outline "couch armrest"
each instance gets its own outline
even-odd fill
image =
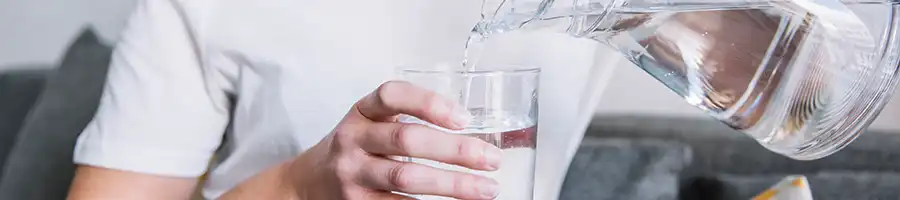
[[[6,158],[12,147],[18,133],[25,119],[38,98],[44,87],[47,76],[52,70],[18,70],[12,71],[0,72],[0,172],[4,168]]]

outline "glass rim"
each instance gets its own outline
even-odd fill
[[[452,69],[416,69],[410,68],[396,69],[401,74],[419,74],[442,75],[449,75],[472,76],[484,76],[507,75],[537,74],[541,73],[541,68],[537,67],[528,67],[524,66],[522,67],[517,67],[506,69],[478,69],[474,70]]]

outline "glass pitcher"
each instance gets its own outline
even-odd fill
[[[888,101],[897,84],[898,70],[898,31],[900,6],[889,0],[589,0],[484,0],[481,21],[474,28],[470,44],[494,34],[522,29],[561,31],[575,37],[589,38],[615,48],[629,60],[682,97],[687,102],[737,130],[744,132],[772,151],[797,160],[818,159],[834,153],[850,143],[873,121]],[[882,23],[866,23],[848,7],[875,6],[887,14],[875,17],[886,21]]]

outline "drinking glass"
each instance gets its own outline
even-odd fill
[[[401,69],[399,73],[402,79],[418,86],[432,91],[446,98],[456,101],[470,112],[473,117],[470,124],[462,130],[449,130],[433,125],[411,116],[405,115],[400,117],[399,122],[422,124],[453,134],[459,134],[480,139],[502,149],[503,158],[498,171],[481,171],[425,159],[404,157],[403,160],[442,169],[466,172],[495,179],[501,185],[498,200],[533,200],[534,173],[538,117],[538,90],[540,69],[514,66],[495,70],[477,70],[471,71],[459,69],[452,70],[432,69]],[[446,197],[412,195],[417,198],[425,200],[452,199]],[[483,65],[480,69],[487,69]]]

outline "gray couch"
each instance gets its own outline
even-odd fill
[[[802,174],[808,176],[815,200],[851,200],[900,199],[900,190],[895,189],[900,185],[900,144],[900,133],[868,132],[843,150],[823,159],[812,161],[796,161],[770,152],[749,138],[712,119],[694,119],[639,116],[596,116],[592,123],[570,169],[563,190],[562,199],[749,199],[787,175]],[[652,197],[642,196],[648,193],[658,194]]]
[[[892,189],[900,184],[900,144],[900,134],[869,132],[845,150],[825,159],[808,162],[794,161],[769,152],[748,138],[711,119],[692,119],[643,116],[597,116],[588,131],[587,135],[570,168],[560,199],[571,200],[593,200],[748,199],[787,174],[804,174],[809,176],[815,197],[820,200],[839,199],[900,199],[900,190]],[[86,125],[96,110],[102,88],[111,49],[87,29],[71,46],[62,62],[53,70],[28,70],[0,72],[0,173],[0,200],[41,200],[64,199],[73,174],[71,158],[76,137]]]
[[[71,162],[75,139],[95,113],[104,82],[111,53],[111,47],[105,44],[90,30],[86,30],[74,40],[58,66],[51,70],[39,70],[9,71],[0,73],[0,112],[0,145],[0,200],[29,200],[64,199],[74,173],[74,166]]]

